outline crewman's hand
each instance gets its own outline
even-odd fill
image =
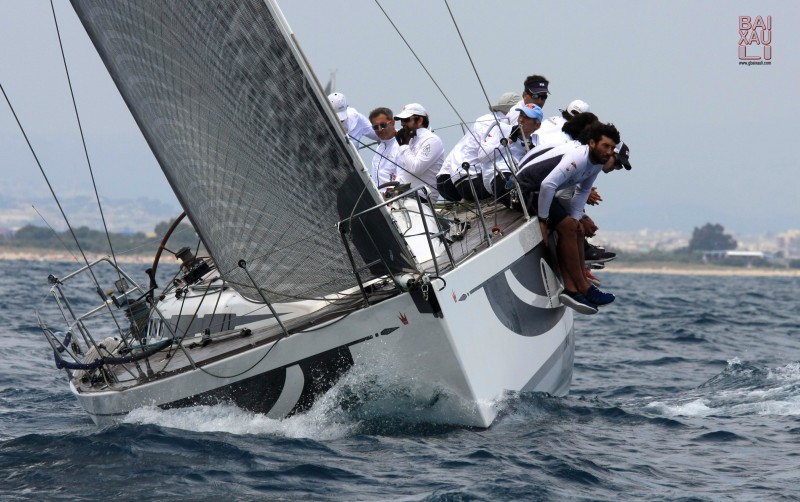
[[[409,132],[406,128],[400,128],[396,133],[396,139],[399,145],[406,145],[410,141]]]
[[[587,203],[591,205],[596,205],[603,200],[599,193],[597,192],[596,187],[592,187],[591,191],[588,197]]]
[[[546,248],[548,245],[548,228],[547,223],[545,220],[539,219],[540,228],[542,236],[542,240]]]
[[[594,221],[588,215],[584,215],[580,222],[582,224],[586,237],[594,237],[598,228]]]

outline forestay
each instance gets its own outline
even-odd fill
[[[317,82],[297,50],[277,8],[260,0],[125,1],[71,0],[76,11],[161,166],[171,186],[225,278],[246,296],[256,300],[261,298],[237,263],[244,258],[254,279],[272,301],[327,294],[355,286],[355,280],[335,223],[380,202],[379,196],[360,171],[360,159],[350,150]],[[365,222],[370,234],[367,238],[360,223],[354,225],[357,266],[382,256],[393,272],[413,268],[413,262],[385,213],[376,211]],[[386,267],[371,267],[372,273],[387,273]]]

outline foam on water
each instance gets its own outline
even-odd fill
[[[725,371],[686,396],[679,396],[674,402],[664,401],[653,401],[644,406],[645,411],[665,416],[736,416],[740,417],[758,415],[794,416],[800,414],[800,363],[795,362],[779,367],[765,370],[743,364],[737,357],[729,360]]]
[[[703,399],[697,399],[690,402],[677,404],[671,404],[659,401],[655,401],[648,404],[643,408],[647,411],[661,415],[670,417],[681,416],[708,416],[716,411],[708,407]]]
[[[786,381],[796,383],[800,383],[800,362],[795,362],[782,367],[769,370],[768,377],[779,381]]]
[[[273,435],[291,438],[308,438],[318,440],[333,440],[350,435],[358,423],[337,423],[326,416],[325,411],[311,409],[309,412],[278,420],[269,418],[265,415],[246,411],[233,405],[222,404],[211,406],[198,406],[185,408],[164,410],[156,407],[145,407],[134,410],[125,418],[124,423],[137,424],[151,424],[165,427],[198,432],[223,432],[240,435]]]

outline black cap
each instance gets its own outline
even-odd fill
[[[533,81],[535,82],[530,82],[526,85],[526,89],[529,93],[534,95],[538,94],[543,93],[549,94],[548,87],[548,83],[544,81]]]
[[[630,170],[632,167],[629,160],[629,154],[630,150],[627,144],[621,142],[616,145],[614,150],[615,156],[616,154],[615,168],[619,169],[623,167],[627,170]]]

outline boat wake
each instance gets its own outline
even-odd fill
[[[645,411],[665,416],[734,417],[742,417],[763,415],[784,416],[800,415],[800,362],[796,362],[772,369],[759,367],[742,362],[737,358],[728,361],[728,365],[725,370],[696,389],[674,400],[649,402],[645,407]]]

